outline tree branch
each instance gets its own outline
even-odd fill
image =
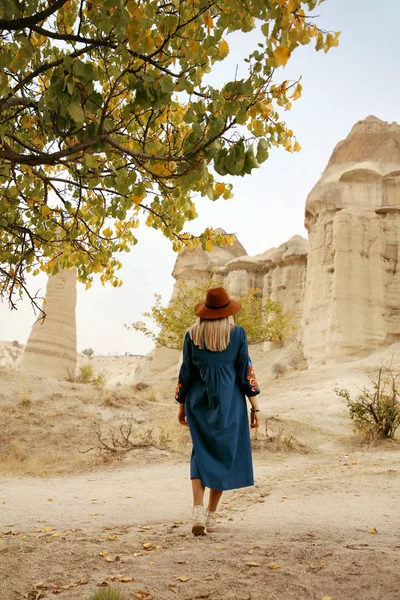
[[[0,19],[0,30],[14,31],[26,28],[30,28],[36,24],[44,21],[50,16],[59,10],[62,6],[68,2],[68,0],[57,0],[54,2],[49,4],[48,8],[41,12],[31,16],[12,20]]]

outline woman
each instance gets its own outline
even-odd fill
[[[194,310],[199,319],[184,336],[183,357],[175,398],[180,403],[178,419],[180,424],[189,426],[193,444],[190,468],[194,503],[192,533],[197,535],[216,530],[215,513],[223,491],[253,485],[254,481],[249,427],[245,395],[249,398],[251,406],[251,428],[259,426],[259,409],[256,397],[260,392],[248,353],[248,345],[245,331],[234,324],[233,315],[240,311],[241,304],[230,297],[223,287],[208,290],[205,301],[198,303]],[[203,503],[205,487],[210,489],[208,508],[204,514]]]

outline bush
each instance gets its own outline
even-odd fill
[[[69,378],[69,381],[85,384],[90,384],[95,386],[101,388],[105,386],[105,377],[103,372],[95,374],[92,365],[83,365],[79,367],[79,374],[75,377]]]
[[[286,367],[283,365],[279,363],[274,363],[276,364],[273,364],[271,369],[272,371],[272,373],[275,379],[281,377],[286,371]]]
[[[121,593],[121,592],[114,588],[104,588],[95,592],[90,598],[90,600],[124,600],[124,596]]]
[[[397,387],[397,381],[398,375],[395,376],[391,368],[381,367],[376,377],[371,379],[372,388],[364,387],[361,392],[355,399],[351,398],[349,391],[346,389],[335,388],[334,391],[337,395],[345,399],[349,410],[349,415],[354,424],[356,430],[370,439],[380,439],[393,438],[397,429],[400,424],[400,412],[399,391]]]
[[[87,348],[82,351],[82,355],[90,357],[92,357],[94,353],[94,350],[91,348]]]

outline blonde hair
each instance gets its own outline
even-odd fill
[[[207,319],[199,318],[195,324],[189,329],[189,334],[194,344],[201,349],[206,349],[210,351],[217,352],[224,351],[230,343],[230,334],[235,325],[233,316],[228,316],[228,317],[216,319]]]

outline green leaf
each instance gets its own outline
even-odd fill
[[[82,107],[79,102],[75,101],[69,105],[68,110],[68,111],[73,119],[76,123],[83,123],[85,119],[85,115],[83,110]]]
[[[268,159],[269,154],[268,150],[269,148],[269,144],[267,140],[263,138],[261,139],[260,139],[258,144],[256,158],[257,162],[261,164],[262,163]]]

